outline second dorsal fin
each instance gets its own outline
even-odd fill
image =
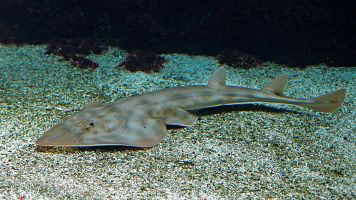
[[[263,87],[262,90],[271,92],[277,95],[283,95],[283,91],[287,83],[288,75],[284,74],[282,75],[281,75],[272,80],[269,84]]]
[[[213,74],[210,78],[208,82],[208,87],[213,88],[221,88],[226,86],[226,72],[224,68],[225,67],[221,67],[217,69],[216,69]]]

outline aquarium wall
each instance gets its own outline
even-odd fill
[[[141,0],[108,0],[104,1],[92,0],[6,0],[1,2],[0,13],[0,43],[49,43],[57,40],[70,39],[93,39],[128,50],[149,50],[164,53],[175,52],[214,55],[229,52],[228,54],[244,54],[251,55],[263,61],[267,60],[294,66],[302,66],[318,63],[324,63],[331,66],[347,66],[354,65],[356,60],[356,38],[355,1],[321,1],[291,0],[263,1],[253,0],[249,1],[229,0],[212,1],[160,0],[147,1]]]

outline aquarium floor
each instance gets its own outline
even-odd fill
[[[61,119],[78,111],[87,103],[94,100],[109,102],[124,96],[170,87],[206,83],[213,70],[219,66],[218,62],[211,57],[180,55],[182,54],[164,55],[168,62],[160,73],[147,74],[141,73],[130,73],[117,67],[125,58],[126,52],[113,48],[101,55],[88,56],[101,66],[95,71],[82,70],[74,67],[55,56],[44,54],[46,46],[35,46],[29,45],[20,47],[0,45],[0,199],[7,199],[203,199],[241,199],[245,198],[310,199],[355,199],[355,160],[356,67],[346,68],[329,68],[322,65],[309,67],[303,70],[287,68],[271,63],[265,63],[265,67],[254,69],[235,69],[227,67],[228,84],[255,88],[259,88],[268,83],[271,78],[283,73],[289,74],[289,83],[286,89],[286,95],[301,98],[310,98],[340,88],[347,88],[347,96],[344,107],[334,113],[321,113],[294,106],[263,104],[259,105],[233,106],[204,110],[198,113],[200,119],[190,127],[170,129],[167,137],[155,147],[142,149],[109,147],[105,148],[36,148],[35,142],[42,134]]]

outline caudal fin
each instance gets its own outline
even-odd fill
[[[343,103],[345,98],[346,89],[340,89],[333,92],[328,93],[324,95],[314,98],[310,99],[315,102],[312,106],[306,106],[308,107],[315,110],[323,112],[333,112],[337,110]]]

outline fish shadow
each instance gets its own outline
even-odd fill
[[[48,146],[38,147],[38,145],[35,149],[36,152],[40,152],[56,154],[64,154],[62,153],[71,154],[75,154],[79,152],[93,152],[91,151],[100,152],[113,152],[122,151],[120,152],[129,151],[144,151],[153,147],[140,147],[124,146],[110,145],[107,145],[103,146],[96,146],[76,147],[52,147]]]
[[[306,114],[303,112],[301,112],[285,108],[278,108],[260,104],[245,104],[241,105],[226,105],[201,109],[192,111],[190,112],[198,116],[201,116],[215,114],[219,114],[229,112],[236,112],[247,111],[258,112],[279,113],[300,114]]]

